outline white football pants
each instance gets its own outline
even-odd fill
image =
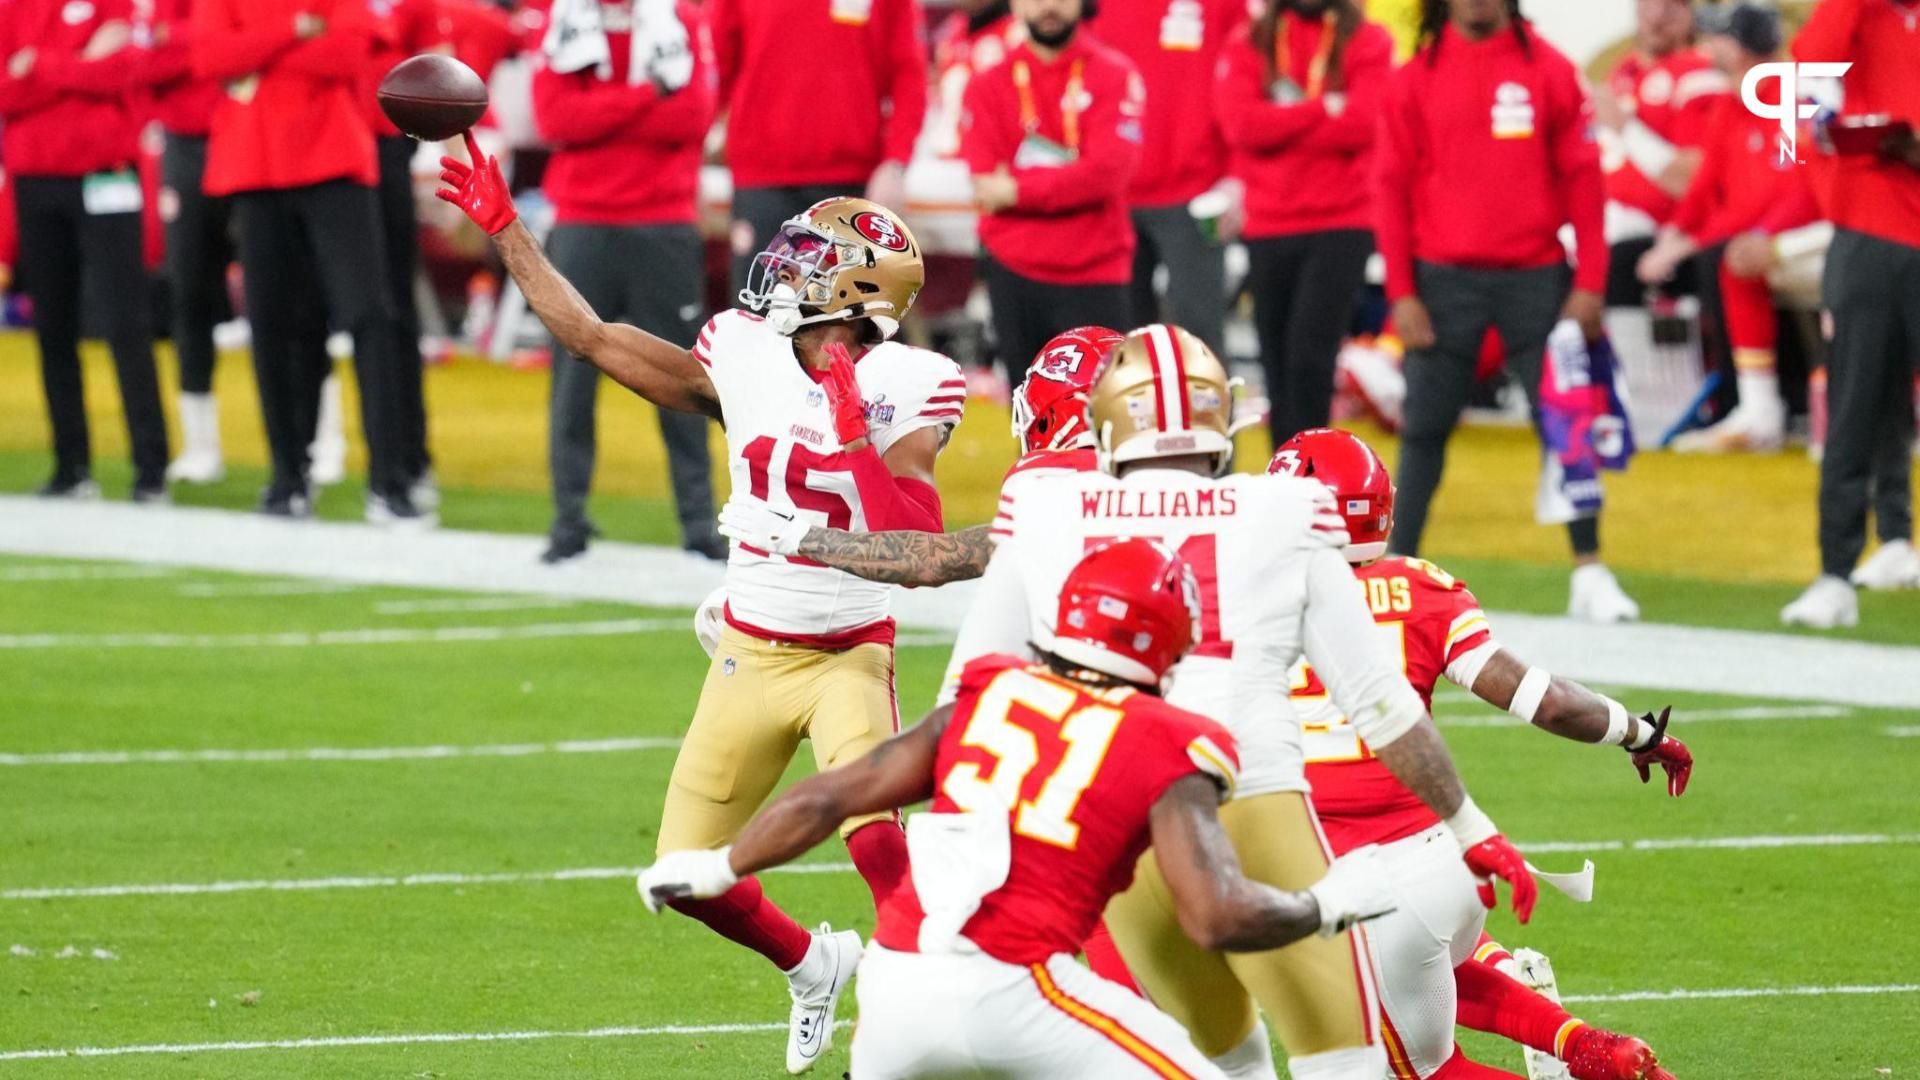
[[[1391,1078],[1424,1078],[1439,1069],[1454,1052],[1457,997],[1453,968],[1469,959],[1484,925],[1486,910],[1478,899],[1474,879],[1465,866],[1453,834],[1442,824],[1379,848],[1400,905],[1395,911],[1366,924],[1383,1014],[1383,1037],[1387,1048]]]

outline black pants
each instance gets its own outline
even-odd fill
[[[313,295],[323,298],[328,323],[352,334],[363,427],[369,455],[369,490],[378,495],[403,495],[414,478],[407,461],[399,371],[404,359],[398,318],[393,307],[377,198],[374,190],[345,181],[332,181],[298,188],[245,192],[234,197],[256,370],[277,490],[296,490],[306,486],[307,446],[313,433],[312,407],[327,369],[324,350],[314,350]]]
[[[732,271],[732,283],[735,291],[745,288],[754,256],[764,249],[784,221],[819,201],[840,196],[862,194],[860,185],[803,185],[778,187],[737,189],[733,194],[732,213],[734,224]]]
[[[1538,397],[1545,342],[1558,320],[1570,286],[1570,272],[1564,265],[1536,269],[1484,270],[1419,262],[1416,266],[1416,290],[1431,315],[1437,341],[1432,348],[1409,352],[1404,363],[1407,391],[1401,456],[1396,479],[1395,520],[1389,548],[1401,555],[1417,555],[1429,508],[1444,469],[1447,444],[1473,389],[1478,358],[1487,328],[1497,326],[1504,346],[1507,370],[1523,387],[1538,423]],[[1588,518],[1569,522],[1568,531],[1576,556],[1598,552],[1598,519]]]
[[[205,195],[202,186],[207,144],[206,138],[167,134],[162,163],[163,184],[171,194],[173,214],[166,224],[167,268],[172,304],[172,338],[180,367],[180,391],[201,395],[211,391],[215,356],[213,329],[225,311],[226,268],[233,258],[230,200]]]
[[[1146,324],[1169,320],[1199,337],[1217,356],[1222,354],[1225,308],[1225,265],[1222,245],[1206,237],[1184,203],[1165,207],[1137,207],[1130,211],[1137,239],[1131,287],[1131,317],[1126,324],[1111,327],[1124,332]],[[1155,269],[1162,264],[1169,270],[1165,314],[1153,288]]]
[[[1060,332],[1082,326],[1094,325],[1126,330],[1131,302],[1127,284],[1062,285],[1037,281],[1011,271],[984,251],[981,257],[991,307],[997,354],[1003,364],[1009,381],[1017,385],[1033,359],[1049,339]]]
[[[79,353],[82,287],[91,277],[94,294],[109,306],[105,321],[128,430],[136,487],[163,485],[169,450],[152,349],[142,248],[142,224],[139,212],[87,214],[81,178],[15,176],[14,181],[20,252],[20,275],[34,306],[34,321],[53,442],[56,481],[72,481],[91,474],[91,455]]]
[[[404,447],[403,465],[411,476],[423,474],[430,465],[423,386],[423,365],[419,349],[420,319],[413,289],[419,257],[417,212],[409,166],[417,144],[405,135],[378,139],[379,179],[378,191],[387,262],[387,281],[400,330],[399,407]]]
[[[629,323],[683,347],[691,347],[702,324],[702,242],[691,225],[615,226],[561,225],[554,228],[546,246],[552,263],[603,319]],[[549,460],[555,510],[552,534],[556,540],[583,538],[592,527],[585,511],[596,458],[595,402],[602,375],[588,361],[563,355],[553,362],[550,404]],[[711,544],[717,536],[706,416],[661,409],[659,415],[683,542],[688,545]]]
[[[1884,541],[1912,538],[1911,448],[1914,438],[1913,376],[1920,363],[1920,249],[1839,228],[1828,252],[1822,294],[1833,316],[1835,333],[1828,360],[1828,430],[1820,477],[1819,536],[1823,573],[1844,577],[1851,572],[1865,545],[1867,511],[1871,504],[1879,537]]]
[[[1370,230],[1333,230],[1248,240],[1249,284],[1271,406],[1269,423],[1275,447],[1302,430],[1325,426],[1329,422],[1337,356],[1365,283],[1365,267],[1374,245]]]

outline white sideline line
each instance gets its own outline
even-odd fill
[[[1756,706],[1677,712],[1674,719],[1683,724],[1697,722],[1786,720],[1797,719],[1835,719],[1853,716],[1856,710],[1844,706],[1807,704],[1780,706]],[[1483,727],[1525,727],[1528,722],[1506,714],[1487,712],[1464,715],[1450,715],[1443,711],[1436,715],[1436,723],[1444,727],[1478,728]]]
[[[95,648],[231,648],[477,642],[593,636],[613,636],[687,629],[690,624],[680,619],[621,619],[500,626],[465,626],[426,628],[372,628],[328,631],[225,634],[128,633],[124,634],[22,634],[0,635],[0,649]]]
[[[364,587],[351,583],[316,581],[267,581],[263,582],[198,582],[182,584],[176,589],[180,596],[193,598],[298,596],[326,594],[352,591]]]
[[[1898,738],[1911,738],[1920,737],[1920,726],[1891,726],[1885,730],[1887,735]]]
[[[237,749],[90,751],[29,754],[0,753],[0,767],[148,764],[257,762],[430,760],[475,757],[518,757],[548,754],[597,754],[678,748],[679,738],[638,737],[534,743],[387,747],[332,747]]]
[[[0,1051],[0,1061],[164,1054],[172,1055],[267,1050],[297,1050],[383,1046],[535,1041],[558,1039],[589,1039],[762,1033],[786,1030],[782,1023],[736,1023],[724,1024],[607,1027],[576,1031],[536,1030],[496,1032],[438,1033],[344,1036],[209,1043],[146,1044]],[[1683,989],[1602,994],[1568,994],[1563,1001],[1582,1004],[1648,1001],[1680,1001],[1790,997],[1889,995],[1920,992],[1920,984],[1859,985]],[[851,1021],[836,1021],[837,1028],[849,1025]]]
[[[84,565],[20,566],[0,568],[0,582],[40,582],[86,580],[120,580],[147,579],[176,576],[182,571],[174,567],[133,564],[124,565],[88,566]]]
[[[587,867],[549,871],[482,873],[423,873],[407,875],[351,876],[299,879],[222,881],[190,883],[143,883],[64,887],[25,887],[0,890],[0,900],[38,900],[141,896],[162,896],[265,892],[283,892],[428,886],[510,884],[613,879],[637,874],[640,867]],[[1747,850],[1816,846],[1875,846],[1920,844],[1920,834],[1839,834],[1831,835],[1682,838],[1521,843],[1516,846],[1527,853],[1565,853],[1611,851]],[[849,862],[794,863],[768,872],[828,875],[853,871]]]
[[[500,612],[574,607],[578,601],[562,598],[522,597],[480,597],[465,598],[375,602],[374,610],[377,615],[400,615],[437,613]]]

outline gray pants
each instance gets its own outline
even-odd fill
[[[734,192],[732,210],[736,240],[745,239],[746,250],[734,249],[732,261],[732,285],[735,291],[746,287],[753,257],[765,248],[783,222],[817,202],[834,197],[863,194],[861,185],[803,185],[803,186],[739,189]],[[745,238],[739,234],[743,223],[747,230]]]
[[[1879,537],[1884,541],[1912,538],[1911,448],[1914,438],[1913,375],[1920,362],[1920,250],[1849,230],[1838,229],[1828,254],[1823,281],[1823,300],[1832,313],[1835,331],[1828,363],[1828,429],[1820,476],[1819,533],[1823,573],[1844,577],[1853,569],[1865,545],[1867,511],[1871,503]]]
[[[550,260],[603,319],[629,323],[683,347],[691,347],[703,320],[701,240],[692,224],[646,226],[558,225],[546,244]],[[585,511],[596,454],[595,402],[601,378],[598,369],[577,357],[557,356],[553,362],[550,405],[549,460],[555,508],[552,536],[557,540],[583,537],[592,527]],[[710,542],[717,534],[712,492],[707,417],[662,409],[658,412],[684,546]]]
[[[1225,299],[1225,268],[1222,246],[1204,236],[1185,204],[1160,207],[1134,207],[1131,212],[1137,240],[1131,288],[1132,322],[1138,325],[1167,320],[1194,333],[1218,355],[1222,355]],[[1169,277],[1164,316],[1160,299],[1153,290],[1154,272],[1158,265],[1167,266]],[[1125,332],[1133,327],[1114,327]]]
[[[1538,423],[1538,396],[1545,343],[1559,317],[1570,286],[1570,270],[1564,265],[1533,269],[1487,270],[1417,262],[1415,289],[1430,313],[1437,341],[1432,348],[1410,352],[1405,359],[1407,395],[1390,549],[1399,555],[1417,555],[1431,501],[1444,469],[1447,443],[1472,392],[1478,359],[1487,328],[1497,327],[1503,343],[1507,370],[1522,385]],[[1569,523],[1568,530],[1576,556],[1598,552],[1598,520],[1589,518]]]

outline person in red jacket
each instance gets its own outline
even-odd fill
[[[1125,57],[1080,29],[1083,0],[1014,0],[1012,11],[1026,26],[1027,40],[1015,48],[1004,63],[974,76],[966,90],[961,150],[974,179],[974,199],[981,214],[978,226],[998,356],[1033,357],[1052,336],[1078,325],[1126,325],[1132,307],[1128,292],[1136,240],[1127,205],[1128,184],[1140,155],[1145,90],[1138,73]]]
[[[256,371],[274,471],[260,508],[272,515],[302,517],[311,513],[308,450],[317,419],[319,387],[329,368],[314,358],[307,308],[317,285],[331,325],[351,332],[368,458],[367,520],[380,524],[427,526],[435,519],[416,505],[411,489],[419,478],[408,455],[400,367],[409,354],[387,280],[387,263],[377,195],[378,159],[364,101],[375,36],[383,29],[363,0],[197,0],[192,15],[194,74],[223,82],[227,92],[213,115],[203,186],[209,195],[233,195]]]
[[[1834,328],[1828,361],[1828,428],[1818,494],[1822,576],[1780,614],[1784,622],[1824,628],[1858,623],[1854,584],[1876,589],[1920,587],[1920,556],[1912,545],[1913,511],[1909,453],[1916,435],[1912,393],[1920,359],[1920,137],[1920,0],[1822,0],[1792,45],[1793,56],[1800,62],[1852,62],[1841,83],[1845,99],[1837,126],[1828,128],[1837,154],[1827,162],[1832,180],[1820,195],[1836,233],[1826,258],[1823,294]],[[1856,568],[1866,544],[1869,506],[1881,546]],[[1812,158],[1803,139],[1801,155]]]
[[[1211,88],[1216,59],[1229,35],[1247,19],[1247,0],[1173,0],[1169,3],[1118,2],[1104,5],[1087,29],[1129,58],[1139,70],[1146,91],[1142,151],[1127,195],[1137,241],[1131,281],[1132,326],[1168,320],[1196,334],[1218,355],[1224,355],[1225,261],[1216,220],[1204,225],[1189,208],[1193,200],[1216,187],[1227,174],[1227,152],[1216,120]],[[1157,269],[1163,265],[1168,273],[1164,309],[1153,285]]]
[[[1592,119],[1575,67],[1521,19],[1516,0],[1423,0],[1422,49],[1394,78],[1383,115],[1373,177],[1375,228],[1395,324],[1406,346],[1407,395],[1392,551],[1417,555],[1431,500],[1443,471],[1447,443],[1471,392],[1477,359],[1489,327],[1498,329],[1506,351],[1506,365],[1536,408],[1545,341],[1560,318],[1575,318],[1590,341],[1600,338],[1608,257],[1603,228],[1604,185]],[[1636,619],[1639,611],[1600,561],[1598,519],[1587,516],[1568,523],[1576,567],[1571,582],[1570,613],[1599,621]],[[1558,231],[1570,222],[1576,239],[1576,267],[1570,271]]]
[[[924,22],[919,0],[798,0],[782,4],[755,0],[708,0],[706,7],[718,64],[720,101],[727,114],[726,160],[732,174],[733,285],[744,289],[754,259],[790,217],[825,199],[858,193],[898,213],[905,210],[905,170],[925,118],[930,74]]]
[[[9,0],[0,11],[0,160],[14,189],[20,251],[18,275],[34,305],[34,322],[53,441],[54,471],[38,493],[51,497],[96,497],[78,351],[83,281],[90,279],[107,310],[105,321],[120,388],[135,473],[132,494],[134,502],[166,501],[167,438],[147,317],[141,218],[143,194],[138,173],[137,119],[128,99],[139,67],[128,62],[133,37],[131,0]]]
[[[604,0],[599,6],[607,59],[573,69],[578,60],[549,54],[532,80],[534,121],[552,152],[542,183],[556,216],[546,247],[551,261],[603,318],[628,322],[684,348],[693,346],[703,322],[703,246],[696,227],[696,198],[703,142],[715,114],[718,89],[710,38],[698,9],[683,0]],[[549,420],[549,457],[555,513],[543,562],[559,562],[583,554],[595,529],[585,512],[596,457],[595,407],[600,371],[581,358],[561,356],[553,362]],[[716,530],[706,416],[663,409],[659,410],[684,547],[713,559],[726,559],[727,546]]]
[[[1738,392],[1738,404],[1714,426],[1684,434],[1673,443],[1674,450],[1698,452],[1763,451],[1777,449],[1783,441],[1786,413],[1776,373],[1777,318],[1768,273],[1774,266],[1772,238],[1785,231],[1809,224],[1820,217],[1807,171],[1778,154],[1779,120],[1756,117],[1736,95],[1720,95],[1707,121],[1703,161],[1654,245],[1639,261],[1639,277],[1649,285],[1667,281],[1683,261],[1700,252],[1724,249],[1716,274]],[[1731,85],[1739,85],[1752,67],[1771,61],[1783,42],[1779,18],[1774,11],[1743,3],[1706,40]]]
[[[1231,172],[1246,187],[1245,241],[1249,257],[1249,284],[1272,408],[1269,421],[1275,446],[1302,431],[1326,426],[1330,416],[1336,358],[1364,285],[1366,264],[1374,249],[1368,184],[1380,105],[1391,77],[1392,39],[1383,27],[1367,21],[1355,0],[1280,0],[1230,41],[1223,52],[1215,88],[1217,115],[1232,153]]]

